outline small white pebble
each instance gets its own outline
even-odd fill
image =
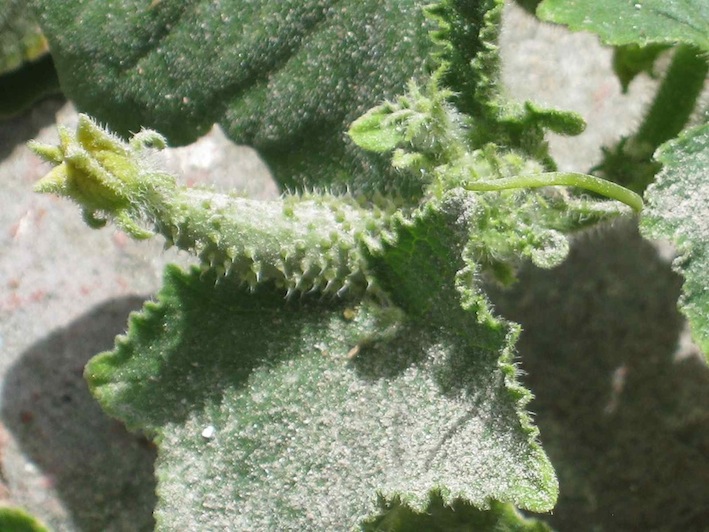
[[[210,425],[209,425],[202,431],[201,435],[204,439],[209,440],[213,439],[214,438],[216,434],[216,430],[214,426]]]

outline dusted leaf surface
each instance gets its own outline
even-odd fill
[[[508,282],[515,262],[526,256],[544,268],[560,264],[569,248],[564,234],[593,220],[617,216],[627,209],[551,190],[525,191],[524,186],[575,184],[555,181],[528,151],[476,145],[475,118],[461,114],[437,85],[440,70],[423,91],[412,83],[408,94],[368,114],[351,136],[391,155],[405,196],[314,194],[285,195],[275,202],[256,202],[203,189],[186,189],[152,165],[149,150],[165,143],[156,131],[142,130],[125,143],[82,115],[75,132],[61,128],[59,146],[31,145],[54,168],[36,185],[39,191],[63,195],[78,202],[90,227],[98,228],[111,221],[138,239],[162,232],[169,243],[199,255],[203,272],[186,274],[171,268],[158,300],[132,319],[128,336],[119,340],[115,350],[91,361],[86,374],[93,391],[108,412],[153,436],[160,447],[158,523],[164,528],[309,529],[349,529],[379,513],[378,496],[424,511],[434,491],[448,504],[458,499],[485,509],[493,499],[541,512],[552,508],[558,490],[552,468],[536,441],[537,432],[524,410],[530,394],[518,384],[513,358],[518,327],[495,318],[478,285],[483,268]],[[561,128],[578,122],[527,106],[528,117],[544,116]]]
[[[86,372],[91,388],[106,410],[132,427],[153,434],[160,448],[157,466],[159,505],[156,512],[159,528],[279,530],[288,529],[346,530],[379,513],[378,494],[388,499],[398,498],[420,511],[427,506],[431,490],[440,490],[448,503],[459,497],[481,506],[493,497],[539,511],[553,507],[557,487],[550,464],[534,439],[536,432],[520,409],[529,394],[516,385],[510,359],[515,330],[503,324],[477,323],[474,316],[452,308],[456,329],[439,319],[427,326],[427,317],[402,318],[401,313],[365,303],[350,306],[306,299],[284,302],[282,293],[262,285],[253,295],[225,279],[216,284],[212,274],[186,273],[170,267],[157,303],[149,303],[141,314],[133,316],[127,338],[119,339],[115,350],[92,359]],[[437,301],[437,311],[452,291]]]
[[[598,34],[605,43],[613,45],[638,44],[642,46],[653,43],[682,43],[691,44],[703,50],[709,50],[709,4],[704,0],[544,0],[537,10],[537,15],[543,20],[567,25],[574,30],[585,30]]]
[[[676,245],[678,256],[674,263],[674,268],[685,277],[680,305],[689,320],[693,337],[705,353],[709,355],[709,215],[707,209],[709,198],[709,125],[705,124],[687,131],[678,138],[663,145],[655,156],[664,166],[655,183],[647,189],[646,198],[648,206],[641,220],[641,228],[645,237],[669,239]]]

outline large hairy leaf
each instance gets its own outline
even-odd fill
[[[116,350],[92,359],[86,371],[91,388],[106,410],[134,428],[148,431],[159,445],[157,526],[162,529],[313,530],[347,530],[381,513],[380,498],[404,503],[422,512],[435,490],[447,504],[459,498],[485,508],[494,498],[539,511],[552,508],[557,490],[554,474],[521,407],[529,395],[516,384],[510,358],[516,330],[501,323],[477,323],[474,315],[451,307],[452,321],[408,318],[365,302],[356,306],[312,300],[283,301],[283,293],[264,286],[252,294],[226,279],[217,282],[213,274],[185,273],[169,267],[159,299],[132,317],[128,336],[118,340]],[[451,289],[436,302],[444,305]],[[428,252],[430,243],[423,246],[421,254]]]
[[[429,33],[435,24],[425,18],[421,0],[294,0],[267,2],[190,0],[185,2],[122,0],[114,2],[38,1],[40,20],[52,47],[63,88],[77,104],[121,134],[138,131],[142,127],[152,127],[162,132],[173,143],[190,143],[218,121],[233,140],[256,147],[276,171],[284,165],[291,174],[303,169],[303,158],[315,155],[323,166],[329,157],[342,167],[343,156],[351,167],[353,154],[344,155],[344,133],[348,123],[381,100],[399,93],[410,78],[420,78],[431,68]]]
[[[644,235],[650,238],[659,238],[671,240],[677,246],[678,256],[674,263],[674,268],[685,277],[680,307],[688,317],[694,338],[706,354],[709,354],[709,218],[706,206],[709,199],[709,125],[705,124],[687,131],[678,138],[663,145],[655,156],[664,166],[655,183],[649,187],[646,193],[647,208],[642,217],[641,226]]]
[[[599,0],[592,1],[579,0],[544,0],[537,9],[537,14],[541,19],[566,25],[575,30],[585,30],[598,34],[605,43],[615,45],[665,43],[686,43],[704,50],[709,50],[709,4],[704,0]]]

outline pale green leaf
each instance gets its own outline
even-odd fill
[[[638,44],[638,45],[683,43],[693,45],[705,51],[709,51],[709,3],[703,0],[544,0],[537,9],[537,15],[543,20],[567,25],[572,29],[590,31],[599,35],[605,43],[615,45]]]
[[[477,323],[474,315],[451,308],[452,321],[408,318],[367,303],[352,306],[305,299],[284,302],[282,292],[263,287],[251,294],[224,278],[215,285],[213,274],[185,273],[169,267],[159,299],[132,317],[128,336],[119,340],[115,351],[98,356],[88,365],[86,373],[92,390],[109,413],[152,435],[159,445],[157,522],[160,529],[311,530],[347,530],[380,513],[379,497],[400,500],[420,511],[428,505],[430,492],[438,489],[447,503],[458,497],[484,507],[494,498],[539,511],[551,509],[557,493],[553,469],[535,440],[536,432],[520,409],[529,395],[515,383],[510,349],[517,329]]]
[[[680,307],[688,318],[694,339],[703,350],[705,354],[709,354],[709,211],[706,206],[709,201],[709,125],[705,124],[686,131],[679,138],[662,145],[656,155],[657,160],[665,166],[646,193],[647,207],[642,217],[641,226],[644,235],[649,238],[670,240],[676,245],[678,255],[672,266],[685,277]]]

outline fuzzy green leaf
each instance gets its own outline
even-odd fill
[[[577,31],[585,30],[598,34],[605,43],[613,45],[637,44],[643,46],[650,44],[665,44],[683,43],[693,45],[705,51],[709,50],[709,4],[704,0],[555,0],[544,0],[537,9],[537,15],[543,20],[566,25]]]
[[[353,123],[349,133],[358,146],[366,150],[377,152],[385,152],[392,151],[407,138],[405,134],[397,130],[396,124],[393,124],[389,127],[383,127],[389,117],[390,112],[387,106],[373,108]]]
[[[423,3],[417,0],[299,0],[256,2],[241,0],[172,2],[164,1],[122,0],[113,2],[36,0],[41,23],[50,42],[65,93],[79,105],[120,134],[138,131],[142,126],[158,129],[173,143],[190,143],[218,122],[233,140],[256,147],[281,179],[280,169],[292,176],[315,162],[307,160],[314,155],[321,166],[329,162],[351,167],[355,155],[346,149],[343,133],[352,120],[383,99],[399,93],[411,78],[421,79],[431,67],[430,53],[434,45],[428,37],[434,25],[424,16]],[[310,176],[313,185],[318,176]]]
[[[149,148],[165,145],[162,136],[146,129],[125,143],[82,115],[75,131],[61,128],[59,146],[32,144],[33,149],[55,167],[37,184],[37,191],[61,194],[79,203],[90,226],[98,227],[111,220],[137,239],[161,232],[170,242],[201,257],[202,269],[187,275],[171,267],[158,301],[132,320],[128,337],[119,341],[115,352],[98,356],[86,369],[89,383],[107,412],[154,436],[161,447],[159,519],[167,530],[186,525],[196,529],[239,520],[238,529],[283,529],[286,522],[297,528],[347,529],[377,514],[379,494],[423,511],[435,490],[449,503],[458,498],[483,508],[494,498],[534,510],[549,510],[556,496],[556,481],[524,408],[530,394],[517,383],[512,357],[518,327],[495,318],[476,281],[480,268],[526,256],[547,267],[564,258],[568,244],[547,215],[565,210],[566,201],[518,191],[472,192],[460,187],[457,173],[429,182],[419,205],[395,210],[366,199],[360,204],[348,195],[292,195],[268,203],[182,186],[150,164]],[[527,166],[525,158],[470,154],[469,161],[488,174]],[[443,99],[435,99],[440,130],[450,120]],[[464,148],[462,139],[449,132],[453,154]]]
[[[705,353],[709,356],[709,218],[706,207],[709,197],[709,124],[685,131],[680,137],[665,144],[659,150],[655,158],[665,166],[654,183],[648,188],[645,196],[648,205],[641,220],[642,233],[648,238],[667,239],[675,244],[678,254],[673,265],[676,271],[685,277],[680,307],[689,320],[693,337]]]
[[[477,323],[474,315],[451,309],[462,329],[408,318],[366,302],[356,306],[311,300],[284,301],[282,292],[263,286],[252,294],[225,278],[216,284],[213,274],[184,273],[171,266],[159,297],[131,320],[128,336],[118,340],[115,351],[94,357],[85,371],[92,390],[107,412],[152,435],[160,447],[157,466],[159,505],[155,513],[160,529],[346,530],[379,513],[378,496],[398,500],[423,511],[433,490],[439,490],[447,503],[458,497],[484,507],[492,497],[540,512],[552,508],[557,492],[554,474],[521,407],[529,396],[515,381],[510,359],[516,328]]]

